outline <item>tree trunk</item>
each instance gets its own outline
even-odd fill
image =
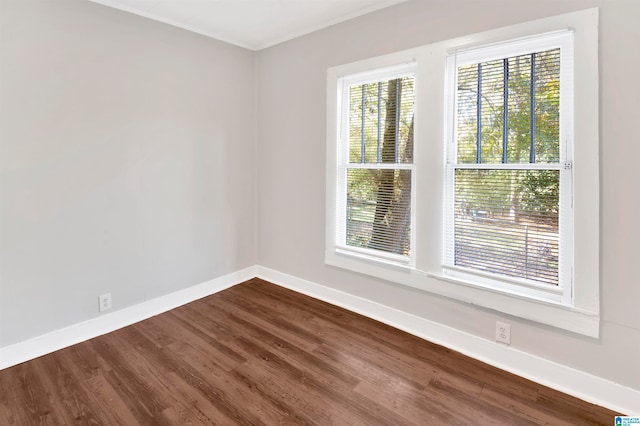
[[[409,170],[401,170],[398,176],[399,181],[398,185],[400,192],[398,199],[392,204],[391,209],[390,227],[393,234],[393,239],[392,252],[399,254],[404,254],[408,252],[410,247],[411,190],[412,184],[411,180],[412,176]],[[413,161],[414,122],[412,118],[404,151],[405,158],[409,161]]]
[[[381,169],[379,175],[372,235],[369,244],[370,248],[401,254],[408,251],[409,240],[411,185],[411,177],[410,172],[400,171],[396,178],[396,171],[392,169]],[[402,79],[388,81],[385,126],[381,156],[382,163],[395,163],[399,144],[396,138],[398,131],[399,102],[402,92]],[[413,150],[413,121],[412,121],[404,154],[405,158],[411,161]]]

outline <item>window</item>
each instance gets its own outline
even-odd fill
[[[327,264],[589,336],[599,336],[599,247],[598,10],[589,9],[498,29],[331,68],[327,75],[327,179],[325,260]]]
[[[337,245],[341,251],[400,264],[411,264],[412,233],[411,228],[414,127],[414,90],[415,78],[410,67],[403,67],[399,69],[383,70],[362,76],[353,76],[344,80],[341,108],[343,112],[339,141],[338,224]]]
[[[453,99],[448,112],[451,138],[447,143],[444,272],[449,275],[475,281],[485,285],[548,300],[570,303],[572,282],[571,274],[572,216],[572,131],[569,118],[573,115],[572,99],[573,49],[572,32],[564,31],[490,46],[452,52],[447,59],[448,96]]]

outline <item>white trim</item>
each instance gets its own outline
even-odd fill
[[[347,170],[361,169],[382,170],[408,170],[413,171],[415,167],[413,163],[352,163],[346,162],[341,166]]]
[[[122,4],[113,0],[89,0],[95,3],[110,7],[180,28],[221,41],[254,51],[259,51],[267,48],[311,33],[363,15],[407,1],[408,0],[390,0],[375,4],[364,8],[341,16],[323,23],[306,27],[302,30],[292,31],[278,37],[273,37],[252,43],[240,40],[234,37],[229,37],[214,31],[203,29],[193,25],[156,14],[151,11],[141,10],[135,7]]]
[[[261,278],[275,284],[349,310],[384,323],[426,340],[460,352],[475,359],[581,399],[623,413],[640,413],[640,391],[610,381],[455,329],[351,294],[264,267],[255,265],[210,281],[77,324],[0,349],[0,370],[116,330],[162,313],[198,299],[218,292],[255,277]]]
[[[519,38],[512,39],[495,43],[479,43],[472,47],[462,47],[448,50],[450,55],[456,55],[456,67],[510,57],[524,55],[557,48],[566,49],[571,49],[572,44],[569,41],[574,31],[567,27],[566,29],[544,33],[540,33]]]
[[[497,287],[481,286],[476,283],[455,277],[446,276],[439,273],[426,273],[426,277],[430,278],[428,287],[429,291],[464,302],[492,309],[521,318],[556,327],[576,333],[595,338],[599,338],[600,326],[600,319],[598,314],[585,309],[565,305],[545,299],[537,298],[532,295],[518,295]]]
[[[151,11],[146,11],[110,0],[88,0],[95,3],[133,14],[162,23],[169,25],[198,34],[226,43],[228,43],[243,48],[254,51],[260,50],[259,46],[254,46],[212,31],[207,30],[182,22],[156,14]]]
[[[408,0],[390,0],[376,4],[354,12],[343,15],[338,18],[329,21],[325,23],[307,27],[303,30],[293,32],[281,37],[270,39],[251,48],[254,50],[259,51],[278,44],[321,30],[348,20],[354,19],[367,14],[375,12],[375,11],[402,3]]]
[[[347,75],[341,76],[341,78],[345,87],[356,86],[373,83],[376,83],[382,81],[414,76],[417,65],[415,60],[406,60],[392,66],[375,69],[369,69],[365,71]]]
[[[571,170],[565,166],[573,162],[573,130],[574,32],[568,29],[558,31],[536,34],[523,38],[518,38],[497,43],[481,44],[469,49],[465,48],[450,50],[446,60],[447,80],[445,84],[447,92],[447,107],[452,109],[445,114],[445,125],[448,135],[452,135],[452,139],[445,139],[447,158],[445,162],[446,175],[444,185],[446,203],[443,246],[444,262],[442,274],[454,278],[521,296],[561,303],[567,306],[573,306],[573,285],[571,273],[573,266],[573,207],[571,203],[573,188]],[[495,274],[483,274],[480,269],[455,267],[454,254],[456,245],[455,202],[456,172],[461,169],[473,170],[559,170],[559,227],[558,231],[559,245],[558,286],[546,286],[557,291],[546,291],[542,287],[532,288],[535,282],[519,278],[505,279]],[[560,49],[559,56],[560,67],[559,154],[557,163],[479,163],[459,163],[458,158],[458,117],[457,113],[458,95],[457,85],[459,66],[480,64],[499,59],[512,58],[556,48]]]
[[[481,286],[474,282],[448,276],[442,274],[441,267],[428,271],[384,263],[378,260],[368,259],[339,253],[334,250],[326,250],[325,255],[325,264],[376,277],[393,282],[454,299],[463,302],[495,310],[511,315],[562,329],[594,338],[598,338],[600,331],[600,318],[598,312],[578,306],[568,306],[555,302],[530,295],[526,296],[507,292],[503,289]]]
[[[413,268],[410,266],[411,258],[408,256],[398,255],[393,253],[381,252],[380,251],[367,248],[349,246],[343,243],[338,243],[335,248],[335,253],[350,256],[364,260],[383,263],[390,267],[409,268]]]
[[[327,69],[326,225],[325,264],[335,266],[437,294],[595,338],[599,337],[600,325],[599,193],[598,66],[598,8],[593,8],[488,31],[333,67]],[[529,43],[531,35],[544,34],[553,38],[569,29],[574,41],[574,107],[577,124],[569,123],[560,130],[563,137],[572,126],[575,140],[581,141],[579,150],[575,150],[568,171],[562,161],[557,165],[545,165],[541,168],[557,169],[572,176],[562,182],[575,183],[573,193],[573,222],[561,223],[564,235],[573,235],[572,247],[575,267],[560,272],[571,274],[573,286],[566,289],[561,296],[554,294],[545,301],[539,300],[546,292],[514,294],[485,287],[471,286],[463,278],[456,281],[444,276],[442,243],[452,229],[442,229],[452,196],[444,190],[446,149],[451,149],[453,138],[452,126],[445,126],[445,116],[453,111],[453,99],[445,89],[446,80],[445,65],[449,53],[457,49],[508,43],[514,40]],[[340,137],[341,100],[339,95],[344,77],[351,75],[366,75],[367,70],[376,70],[411,63],[416,63],[414,175],[412,179],[412,195],[415,199],[415,206],[412,210],[412,229],[414,237],[411,249],[413,262],[406,268],[362,256],[349,255],[335,250],[339,242],[336,211],[345,211],[337,197],[337,179],[340,175],[338,146]],[[418,99],[433,102],[431,107]],[[562,152],[562,160],[572,152]],[[571,194],[565,187],[561,194]],[[562,252],[565,259],[572,253]],[[450,141],[445,145],[436,141]],[[437,106],[441,101],[444,108]],[[423,108],[430,110],[423,114]]]
[[[250,279],[256,276],[256,266],[252,266],[206,282],[134,305],[120,310],[109,313],[27,340],[0,349],[0,370],[56,351],[127,326],[138,322],[223,290]]]
[[[507,163],[505,164],[501,163],[497,164],[493,163],[452,163],[447,166],[453,169],[478,170],[562,170],[567,168],[566,164],[554,163]]]
[[[407,51],[380,61],[386,65],[378,67],[368,67],[363,70],[349,67],[340,67],[328,70],[327,91],[327,122],[336,125],[331,131],[328,127],[327,162],[336,164],[327,164],[327,185],[326,218],[327,224],[326,249],[331,252],[351,255],[364,261],[378,261],[391,267],[415,267],[416,213],[416,194],[414,184],[416,167],[414,162],[408,163],[372,163],[368,162],[352,163],[349,158],[349,147],[350,117],[348,113],[351,102],[350,87],[405,77],[415,77],[417,73],[417,61]],[[347,198],[348,172],[355,169],[378,170],[410,170],[412,182],[410,206],[411,216],[410,238],[411,252],[410,256],[398,256],[384,251],[359,247],[347,246]],[[414,115],[418,98],[414,102]],[[394,62],[387,63],[392,57]],[[347,74],[345,70],[354,70]]]
[[[503,345],[482,338],[354,295],[257,265],[257,276],[270,282],[292,290],[341,307],[389,325],[431,342],[436,343],[501,369],[578,398],[610,409],[620,413],[640,413],[640,390],[630,388],[576,369]]]

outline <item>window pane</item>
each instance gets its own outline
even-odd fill
[[[350,86],[349,91],[349,163],[411,163],[413,159],[413,142],[414,76],[365,84]]]
[[[559,159],[559,137],[560,49],[539,52],[458,67],[457,94],[457,138],[459,163],[557,163]]]
[[[479,170],[459,169],[455,171],[454,220],[454,265],[492,273],[550,284],[558,285],[559,199],[559,170]]]
[[[535,61],[535,108],[536,126],[535,130],[536,148],[536,163],[559,163],[559,129],[560,85],[560,49],[537,53]]]
[[[363,162],[362,152],[363,132],[363,126],[361,125],[363,120],[363,100],[366,106],[366,98],[363,99],[363,88],[361,84],[357,86],[351,86],[349,96],[349,161],[352,163],[359,163]]]
[[[522,55],[515,57],[509,58],[507,62],[508,70],[508,86],[509,90],[507,106],[508,128],[508,138],[507,163],[530,163],[532,127],[531,116],[531,55]]]
[[[400,103],[398,130],[398,163],[413,163],[413,134],[414,122],[415,78],[412,76],[401,79],[401,91],[399,95]]]
[[[410,252],[411,184],[411,170],[375,169],[349,169],[347,173],[347,216],[346,220],[347,234],[346,243],[351,246],[381,250],[386,252],[409,256]]]
[[[504,98],[504,65],[502,60],[496,60],[482,64],[481,116],[482,129],[481,136],[481,143],[482,163],[502,163],[503,122],[504,116],[503,112]]]
[[[478,64],[458,68],[457,95],[457,129],[458,163],[476,163],[478,126],[477,114],[478,112]]]

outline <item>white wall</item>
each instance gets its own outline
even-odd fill
[[[640,257],[638,246],[640,239],[640,194],[636,186],[640,179],[640,170],[636,165],[640,152],[637,133],[638,104],[640,85],[635,83],[635,70],[640,69],[640,56],[632,50],[640,44],[640,2],[633,0],[414,0],[260,51],[257,56],[258,118],[258,263],[263,266],[366,298],[493,341],[496,319],[505,318],[512,326],[512,347],[640,390],[640,368],[637,360],[640,349],[640,279],[634,265]],[[324,265],[326,72],[328,67],[472,33],[594,6],[601,7],[601,266],[602,327],[600,339],[594,339],[519,319],[380,280]]]
[[[0,172],[0,348],[98,316],[98,295],[111,291],[114,311],[236,271],[256,263],[255,196],[254,53],[192,33],[83,0],[0,0]]]

